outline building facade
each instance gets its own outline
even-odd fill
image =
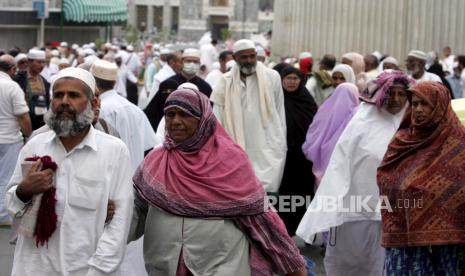
[[[402,63],[409,51],[413,49],[421,50],[426,52],[433,51],[439,52],[444,46],[450,46],[454,53],[465,53],[465,18],[463,14],[465,7],[465,1],[459,0],[363,0],[275,0],[275,7],[272,44],[273,56],[280,57],[296,56],[303,51],[311,51],[315,57],[319,58],[328,53],[334,54],[339,59],[344,53],[353,51],[365,54],[377,50],[391,55],[396,58]]]
[[[150,38],[154,37],[163,40],[192,41],[197,41],[206,31],[211,31],[213,38],[220,39],[225,39],[229,34],[234,38],[250,37],[251,34],[268,32],[272,29],[273,15],[273,0],[129,0],[129,14],[128,25],[135,27],[139,31],[144,32],[145,36]]]

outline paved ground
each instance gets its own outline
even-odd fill
[[[9,244],[11,232],[10,228],[0,227],[0,276],[11,276],[11,271],[13,258],[14,246]],[[323,259],[322,252],[321,248],[317,247],[310,246],[306,246],[302,240],[296,238],[296,242],[300,249],[303,254],[311,259],[315,262],[316,266],[313,271],[319,276],[321,275],[325,275],[324,270],[322,259]]]

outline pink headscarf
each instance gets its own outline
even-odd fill
[[[167,140],[162,147],[153,149],[137,170],[133,179],[135,189],[141,197],[151,204],[179,216],[201,218],[228,218],[233,220],[249,239],[256,241],[255,245],[250,247],[249,261],[253,275],[272,275],[272,271],[277,269],[285,273],[304,267],[304,262],[292,239],[288,236],[284,225],[275,212],[270,212],[266,202],[264,189],[255,174],[246,153],[230,138],[213,114],[209,99],[200,92],[190,89],[179,89],[169,94],[164,109],[176,106],[199,120],[199,127],[192,137],[180,143],[176,143],[167,135]],[[280,252],[280,257],[270,260],[260,256],[255,246],[259,247],[264,254]]]
[[[360,92],[361,91],[365,88],[364,72],[365,68],[364,58],[361,54],[354,52],[349,52],[351,53],[346,53],[341,57],[346,58],[352,61],[351,67],[353,68],[354,73],[356,77],[356,84]]]
[[[358,89],[353,83],[345,83],[339,84],[333,93],[320,107],[314,118],[312,123],[307,131],[306,140],[302,147],[302,149],[308,160],[313,161],[313,166],[312,170],[316,178],[318,184],[322,178],[325,172],[336,143],[346,126],[357,111],[359,103],[358,94]]]

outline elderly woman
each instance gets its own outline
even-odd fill
[[[349,65],[343,64],[339,64],[334,67],[332,73],[333,87],[335,88],[340,84],[346,82],[354,84],[356,84],[356,78],[353,70]]]
[[[230,138],[214,116],[208,98],[199,92],[191,89],[178,89],[169,95],[165,104],[166,136],[163,146],[153,149],[138,169],[133,179],[136,192],[134,219],[131,229],[130,239],[136,239],[144,234],[144,256],[147,270],[150,275],[271,275],[273,272],[288,275],[305,275],[305,263],[293,241],[287,234],[284,225],[276,213],[269,209],[263,188],[255,175],[245,152]]]
[[[280,197],[284,196],[285,200],[280,202],[286,202],[285,204],[292,202],[291,196],[299,196],[302,201],[307,197],[313,197],[314,193],[314,176],[308,172],[312,170],[312,163],[306,159],[301,149],[304,142],[306,133],[318,108],[313,98],[305,87],[305,76],[300,70],[292,66],[288,66],[281,71],[282,85],[283,87],[285,112],[287,131],[287,144],[288,148],[282,181],[279,190]],[[294,208],[283,207],[278,209],[280,217],[282,218],[290,236],[294,235],[298,225],[306,210],[306,206],[302,205]]]
[[[348,276],[357,275],[382,275],[383,271],[385,254],[381,244],[381,215],[377,207],[379,200],[379,192],[376,180],[377,169],[387,149],[389,142],[394,135],[401,121],[407,105],[407,88],[413,80],[400,71],[383,73],[369,85],[369,89],[362,94],[363,101],[338,140],[332,154],[327,168],[323,176],[315,197],[297,230],[297,234],[308,242],[312,242],[313,238],[316,233],[329,231],[326,253],[324,261],[327,274]]]
[[[381,195],[388,196],[390,209],[383,209],[382,214],[383,229],[382,244],[386,249],[386,275],[464,275],[465,269],[465,129],[451,108],[450,94],[446,87],[437,82],[427,81],[412,87],[409,91],[411,105],[399,129],[391,143],[379,169],[377,178]]]

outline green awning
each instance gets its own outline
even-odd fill
[[[79,22],[106,22],[125,21],[128,17],[128,5],[127,0],[63,0],[62,5],[62,11],[63,11],[65,20]]]

